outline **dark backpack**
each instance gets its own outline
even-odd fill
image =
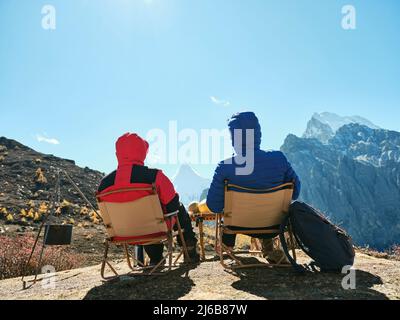
[[[284,232],[290,222],[295,239],[301,249],[310,257],[315,261],[309,265],[315,270],[317,266],[321,272],[341,272],[343,267],[348,265],[352,266],[354,262],[355,253],[351,239],[346,232],[333,224],[319,212],[310,206],[302,202],[295,202],[290,205],[289,214],[281,226],[281,230],[280,237],[283,249],[289,260],[295,269],[300,272],[306,271],[306,268],[297,264],[289,254]]]

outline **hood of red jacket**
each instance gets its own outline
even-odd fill
[[[148,142],[143,139],[138,135],[134,133],[126,133],[117,140],[116,145],[116,155],[118,160],[119,166],[136,164],[139,165],[143,165],[146,158],[148,152],[149,146]]]

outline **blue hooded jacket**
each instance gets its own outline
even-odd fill
[[[281,184],[293,181],[295,185],[293,196],[294,200],[298,198],[301,186],[299,178],[282,152],[278,151],[264,151],[260,149],[262,133],[258,119],[253,112],[244,112],[233,115],[228,124],[232,139],[233,146],[236,152],[236,155],[219,163],[216,169],[207,197],[207,205],[212,212],[221,213],[224,208],[224,180],[228,180],[230,184],[235,184],[244,187],[258,189],[267,189],[281,185]],[[244,160],[246,156],[254,159],[254,164],[249,166]],[[246,173],[238,171],[247,166],[252,170]]]

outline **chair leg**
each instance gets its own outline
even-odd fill
[[[222,232],[220,229],[218,232],[218,245],[219,251],[218,253],[220,258],[220,262],[222,266],[226,269],[233,269],[226,264],[225,265],[224,258],[224,246],[222,242]],[[218,228],[222,228],[221,227],[220,223]]]
[[[219,215],[217,219],[217,225],[216,227],[218,231],[217,232],[218,237],[217,242],[218,240],[217,244],[216,249],[219,248],[219,252],[216,252],[219,254],[220,260],[220,264],[225,268],[223,269],[228,269],[232,270],[232,267],[229,266],[225,263],[224,258],[224,253],[226,248],[222,240],[223,233],[222,228],[222,219],[220,215]]]
[[[184,254],[188,262],[190,262],[191,261],[189,256],[186,244],[186,242],[183,235],[182,229],[178,218],[177,221],[178,233],[181,241]]]
[[[155,271],[157,271],[157,270],[166,260],[168,258],[171,256],[169,252],[168,254],[164,256],[162,260],[153,268],[151,270],[149,273],[149,275],[155,275]],[[160,272],[158,275],[161,274]],[[170,270],[171,269],[167,270],[170,271]]]
[[[283,254],[282,257],[275,263],[270,264],[273,266],[280,266],[282,263],[285,257]]]
[[[295,247],[294,237],[292,227],[289,223],[289,235],[292,249],[292,253],[294,261],[297,261],[297,259]]]
[[[172,232],[169,232],[167,240],[168,252],[163,258],[156,266],[152,266],[146,267],[139,261],[135,259],[136,257],[131,255],[128,244],[122,244],[129,268],[133,271],[129,273],[128,272],[127,276],[159,276],[166,275],[170,271],[171,271],[177,260],[173,263],[173,236]],[[109,281],[121,278],[119,274],[108,260],[108,256],[109,248],[111,243],[107,239],[104,244],[105,246],[104,256],[102,261],[100,273],[103,280]],[[166,261],[168,264],[168,272],[156,272]],[[107,277],[105,274],[107,265],[116,276]],[[185,252],[185,248],[187,253],[186,245],[184,241],[178,260]],[[138,263],[139,267],[135,268],[132,264],[131,258],[133,261]],[[178,228],[181,234],[182,236],[182,230]]]
[[[128,266],[133,272],[134,268],[131,261],[131,256],[128,249],[128,245],[126,244],[123,245],[126,258]],[[135,259],[134,257],[133,259]]]
[[[168,271],[170,271],[172,267],[172,262],[173,258],[172,253],[173,255],[173,242],[172,231],[169,231],[168,234]]]
[[[200,220],[198,224],[199,226],[200,242],[200,246],[201,260],[204,261],[205,259],[205,255],[204,238],[203,221],[204,220]]]
[[[107,260],[108,252],[108,242],[107,242],[103,245],[105,245],[105,249],[103,258],[101,266],[101,277],[106,280],[104,273],[105,272],[105,268]]]
[[[251,255],[262,257],[262,253],[260,240],[256,238],[251,238],[251,247],[250,254],[253,254]]]
[[[224,252],[226,252],[230,258],[234,260],[238,265],[243,265],[243,263],[235,256],[234,252],[231,251],[233,250],[231,250],[226,246],[222,243],[222,246],[224,250]]]
[[[219,226],[218,228],[219,223],[220,215],[217,214],[215,221],[216,226],[215,230],[216,228],[215,235],[215,241],[214,248],[216,252],[217,253],[218,253],[217,251],[219,240]]]
[[[178,255],[175,259],[173,263],[173,264],[175,267],[178,261],[184,253],[183,254],[183,250],[181,250]]]
[[[282,264],[283,260],[284,260],[285,256],[283,256],[275,263],[269,263],[271,262],[265,263],[249,264],[245,264],[239,260],[237,265],[231,267],[231,269],[235,270],[237,269],[256,268],[266,268],[281,267],[285,268],[287,267],[291,267],[290,265]],[[235,254],[237,252],[234,252],[233,254],[232,252],[231,258],[235,259]],[[246,251],[242,253],[251,253],[248,251]]]
[[[119,275],[113,267],[108,261],[109,242],[106,239],[105,246],[105,250],[103,259],[101,267],[101,277],[105,280],[109,280],[114,279],[119,277]],[[115,275],[114,277],[106,277],[105,274],[105,269],[106,265],[110,268]]]
[[[274,267],[290,267],[290,265],[283,265],[282,262],[284,258],[283,256],[278,262],[273,264],[269,263],[248,264],[244,264],[236,255],[234,255],[238,253],[231,250],[223,244],[222,238],[223,234],[222,223],[222,219],[217,219],[217,223],[218,245],[220,249],[219,252],[220,262],[223,267],[227,269],[235,271],[236,269],[255,268],[265,267],[269,268]],[[224,261],[224,253],[226,253],[230,258],[236,262],[236,265],[228,266]],[[252,252],[251,250],[249,251],[239,251],[239,253],[246,253],[248,254]]]

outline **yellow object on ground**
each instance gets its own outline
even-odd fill
[[[204,200],[200,202],[193,202],[189,204],[188,209],[189,213],[197,214],[201,214],[212,213],[208,207],[206,201],[207,200]]]
[[[189,213],[193,213],[196,214],[200,213],[199,208],[198,209],[199,203],[197,202],[193,202],[189,204],[188,209]]]
[[[202,200],[204,201],[201,201],[198,205],[199,212],[203,214],[204,213],[211,213],[211,211],[207,205],[206,200]]]

